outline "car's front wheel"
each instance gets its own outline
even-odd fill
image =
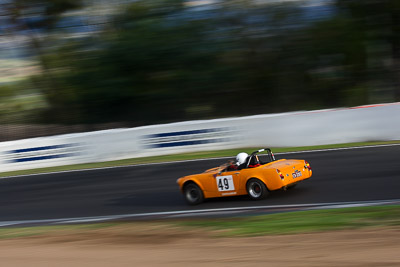
[[[248,181],[246,186],[248,194],[252,199],[257,200],[263,199],[267,196],[269,192],[267,188],[263,182],[258,179],[253,178]]]
[[[199,186],[193,183],[190,183],[184,187],[183,191],[186,202],[190,205],[196,205],[204,201],[204,197],[203,193]]]

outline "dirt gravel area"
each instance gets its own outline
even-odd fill
[[[275,236],[243,237],[228,238],[224,237],[215,237],[215,233],[196,230],[186,230],[170,227],[156,227],[132,229],[125,230],[123,226],[85,231],[58,231],[30,237],[22,237],[0,240],[0,252],[1,266],[97,266],[229,266],[310,266],[363,266],[400,266],[400,228],[373,228],[353,230],[344,230],[318,233],[296,234]]]

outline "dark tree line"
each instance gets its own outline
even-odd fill
[[[122,7],[100,31],[80,38],[58,39],[49,33],[57,31],[55,25],[66,11],[82,7],[80,0],[38,1],[15,1],[15,8],[22,10],[33,4],[43,6],[40,23],[31,27],[40,28],[50,36],[41,40],[32,39],[42,66],[43,74],[32,77],[33,84],[45,95],[48,106],[41,114],[37,121],[49,123],[59,122],[68,124],[85,123],[126,122],[132,125],[141,125],[184,120],[199,119],[346,106],[351,106],[379,102],[400,101],[400,4],[395,0],[337,0],[336,4],[329,6],[330,13],[318,17],[299,4],[256,4],[251,1],[230,1],[220,2],[202,11],[195,11],[187,7],[183,0],[153,1],[137,1]],[[17,11],[12,18],[20,28],[23,21]]]

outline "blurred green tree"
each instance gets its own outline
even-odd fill
[[[337,0],[333,14],[319,19],[304,17],[304,7],[294,3],[276,4],[245,1],[222,1],[209,6],[207,12],[191,12],[183,0],[146,1],[140,0],[123,6],[102,30],[85,38],[69,41],[57,48],[48,49],[43,57],[51,76],[56,82],[54,87],[47,83],[45,74],[33,78],[45,93],[49,107],[43,116],[45,122],[83,123],[130,122],[133,126],[183,120],[245,115],[296,110],[358,105],[371,103],[371,88],[384,87],[387,80],[391,79],[398,89],[398,50],[397,5],[395,1],[385,0],[385,5],[377,7],[376,1],[347,1]],[[375,23],[374,8],[383,22]]]
[[[383,86],[387,86],[387,79],[393,88],[394,101],[400,101],[400,1],[396,0],[366,0],[362,1],[352,0],[337,0],[337,5],[341,15],[347,17],[352,26],[360,33],[353,32],[362,37],[367,55],[365,57],[369,66],[370,76],[375,77],[375,80],[379,79],[379,85]]]
[[[83,0],[5,0],[0,3],[0,8],[5,19],[3,21],[7,24],[4,31],[9,35],[15,36],[21,34],[29,37],[30,43],[30,48],[34,57],[36,57],[43,73],[39,84],[37,79],[31,79],[35,83],[33,87],[40,88],[46,94],[58,94],[57,90],[59,86],[59,80],[55,76],[46,55],[51,48],[51,43],[46,37],[54,31],[63,14],[69,11],[81,8],[83,5]],[[57,115],[62,121],[63,114],[58,111]],[[18,88],[18,85],[13,87]]]
[[[21,32],[28,35],[30,38],[32,47],[36,55],[38,56],[43,68],[48,72],[49,68],[45,59],[43,56],[44,53],[43,48],[44,45],[37,33],[44,32],[50,33],[55,28],[57,23],[60,19],[61,15],[68,11],[83,7],[82,0],[6,0],[1,3],[2,12],[7,19],[5,21],[9,24],[4,28],[11,32]]]
[[[57,53],[48,55],[53,63],[52,69],[58,69],[63,83],[54,94],[46,94],[51,107],[45,117],[49,120],[56,120],[53,110],[63,108],[64,112],[70,114],[69,122],[78,122],[95,123],[117,121],[127,121],[139,125],[162,121],[190,119],[190,111],[195,112],[197,106],[202,112],[208,113],[207,101],[203,102],[206,94],[216,86],[209,82],[215,78],[216,52],[217,47],[213,47],[214,43],[207,41],[206,35],[209,25],[199,20],[183,19],[184,1],[171,0],[169,1],[135,1],[113,18],[113,22],[96,38],[92,38],[62,47]]]

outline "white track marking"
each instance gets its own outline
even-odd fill
[[[153,217],[162,218],[191,217],[198,216],[231,214],[231,215],[243,212],[255,210],[267,210],[271,211],[285,209],[297,209],[293,211],[322,209],[331,209],[355,207],[386,205],[400,204],[400,199],[394,199],[392,200],[364,201],[350,202],[317,203],[313,204],[298,204],[280,205],[258,206],[224,208],[209,209],[188,210],[157,212],[144,213],[128,214],[101,216],[85,217],[68,218],[36,220],[4,221],[0,221],[0,227],[20,225],[42,225],[65,224],[101,222],[115,220],[141,218],[149,218]]]
[[[273,153],[276,155],[293,154],[304,153],[308,153],[333,151],[350,150],[359,149],[370,148],[389,147],[396,146],[400,146],[400,142],[399,144],[389,144],[377,145],[363,146],[349,147],[339,148],[323,149],[315,150],[297,151],[289,152],[277,153]]]
[[[184,163],[191,162],[204,161],[224,159],[230,159],[235,156],[230,156],[228,157],[223,157],[207,158],[187,160],[173,161],[164,162],[148,163],[128,165],[118,166],[103,167],[83,169],[70,170],[54,172],[49,172],[32,174],[18,175],[12,176],[0,177],[0,180],[3,179],[17,178],[24,177],[46,175],[66,173],[79,172],[102,170],[113,169],[119,168],[138,167],[143,166],[162,165],[178,163]],[[374,148],[387,147],[400,146],[400,142],[399,144],[387,144],[379,145],[361,146],[340,148],[324,149],[314,150],[296,151],[290,152],[274,153],[274,155],[285,155],[305,153],[327,152],[332,151],[350,150],[359,149]]]

